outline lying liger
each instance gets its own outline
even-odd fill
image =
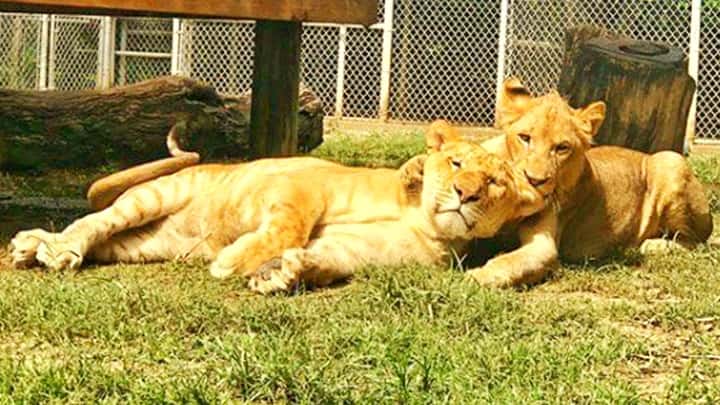
[[[53,269],[77,269],[87,258],[100,263],[161,261],[183,256],[193,256],[212,260],[210,271],[215,277],[225,277],[235,273],[250,277],[250,288],[261,293],[290,290],[300,281],[322,286],[351,275],[358,266],[370,263],[384,265],[406,262],[435,263],[450,259],[453,250],[461,251],[471,238],[493,236],[506,222],[537,213],[544,207],[544,201],[523,176],[503,160],[489,154],[479,146],[428,132],[427,142],[430,153],[424,164],[420,195],[412,187],[414,181],[403,177],[403,170],[353,168],[309,157],[263,160],[237,165],[198,165],[124,189],[115,181],[105,190],[97,185],[89,195],[91,206],[104,209],[77,220],[60,233],[51,233],[38,229],[18,233],[10,244],[15,267],[23,267],[39,263]],[[153,178],[153,172],[146,176],[136,173],[140,179]]]
[[[488,286],[515,286],[541,281],[560,259],[572,261],[604,257],[616,249],[638,247],[644,252],[673,248],[689,248],[706,241],[712,232],[713,225],[708,202],[701,185],[682,156],[674,152],[664,151],[650,155],[624,148],[609,146],[591,147],[592,140],[604,119],[605,105],[600,101],[575,110],[556,92],[535,98],[517,79],[509,79],[505,83],[498,105],[497,125],[505,134],[482,144],[487,150],[512,161],[524,172],[527,178],[549,201],[548,206],[539,214],[522,222],[520,226],[509,231],[519,239],[520,247],[489,260],[482,268],[468,272],[476,281]]]

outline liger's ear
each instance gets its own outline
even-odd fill
[[[461,140],[461,138],[457,130],[445,120],[435,120],[429,127],[425,136],[427,148],[429,152],[436,152],[441,150],[443,145],[449,142],[453,142]]]
[[[586,130],[590,136],[595,136],[598,132],[604,120],[606,113],[606,106],[604,102],[600,101],[598,102],[594,102],[578,112],[578,118],[583,121],[586,127]]]
[[[495,127],[503,129],[517,120],[526,112],[529,106],[529,102],[532,98],[530,91],[526,88],[518,78],[512,77],[505,80],[498,99],[496,111],[496,118]]]

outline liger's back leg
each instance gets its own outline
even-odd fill
[[[712,232],[713,226],[712,219],[707,198],[701,184],[694,175],[686,161],[681,155],[673,152],[660,152],[648,157],[647,172],[652,192],[648,197],[650,204],[654,205],[656,211],[657,231],[648,226],[648,232],[658,232],[687,248],[706,241]]]
[[[42,234],[37,248],[36,257],[39,262],[53,269],[76,268],[81,265],[86,254],[92,247],[109,239],[114,235],[129,229],[140,227],[176,212],[186,205],[192,196],[191,187],[188,183],[188,175],[175,175],[161,178],[132,188],[121,196],[109,207],[99,212],[88,215],[74,222],[59,234]],[[26,238],[39,236],[35,234],[20,233],[11,241],[11,246],[27,246]],[[33,253],[27,249],[26,256]]]
[[[163,261],[189,257],[204,257],[206,252],[202,238],[189,238],[177,233],[172,226],[166,226],[165,219],[158,222],[141,227],[127,230],[114,235],[109,239],[98,244],[91,248],[87,255],[90,260],[99,263],[142,263]]]

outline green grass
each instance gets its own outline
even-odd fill
[[[419,133],[411,133],[391,134],[376,133],[365,137],[348,135],[340,133],[334,134],[319,147],[312,152],[314,156],[339,162],[345,165],[375,167],[398,167],[412,157],[425,151],[425,144],[424,137]]]
[[[465,282],[459,270],[411,266],[365,269],[346,285],[287,297],[259,297],[247,292],[242,279],[214,280],[201,263],[95,267],[79,273],[56,274],[39,271],[0,271],[0,403],[18,402],[35,403],[222,403],[226,402],[361,403],[717,403],[720,394],[720,252],[703,249],[690,253],[643,259],[632,253],[602,264],[563,267],[545,284],[524,292],[486,290]],[[350,164],[395,165],[423,148],[417,136],[390,137],[378,135],[363,140],[336,136],[313,154]],[[692,165],[706,184],[720,184],[720,159],[692,158]],[[53,194],[63,188],[54,183],[49,190],[15,187],[18,193]],[[24,182],[20,177],[4,176],[3,188]]]

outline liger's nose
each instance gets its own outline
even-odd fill
[[[479,200],[479,196],[476,193],[468,191],[469,190],[464,190],[463,187],[460,187],[456,184],[454,184],[453,187],[460,199],[461,203],[465,203],[477,201]]]
[[[541,178],[532,176],[526,171],[525,170],[525,175],[529,182],[533,187],[537,187],[541,186],[545,184],[549,181],[550,177],[545,177]]]

